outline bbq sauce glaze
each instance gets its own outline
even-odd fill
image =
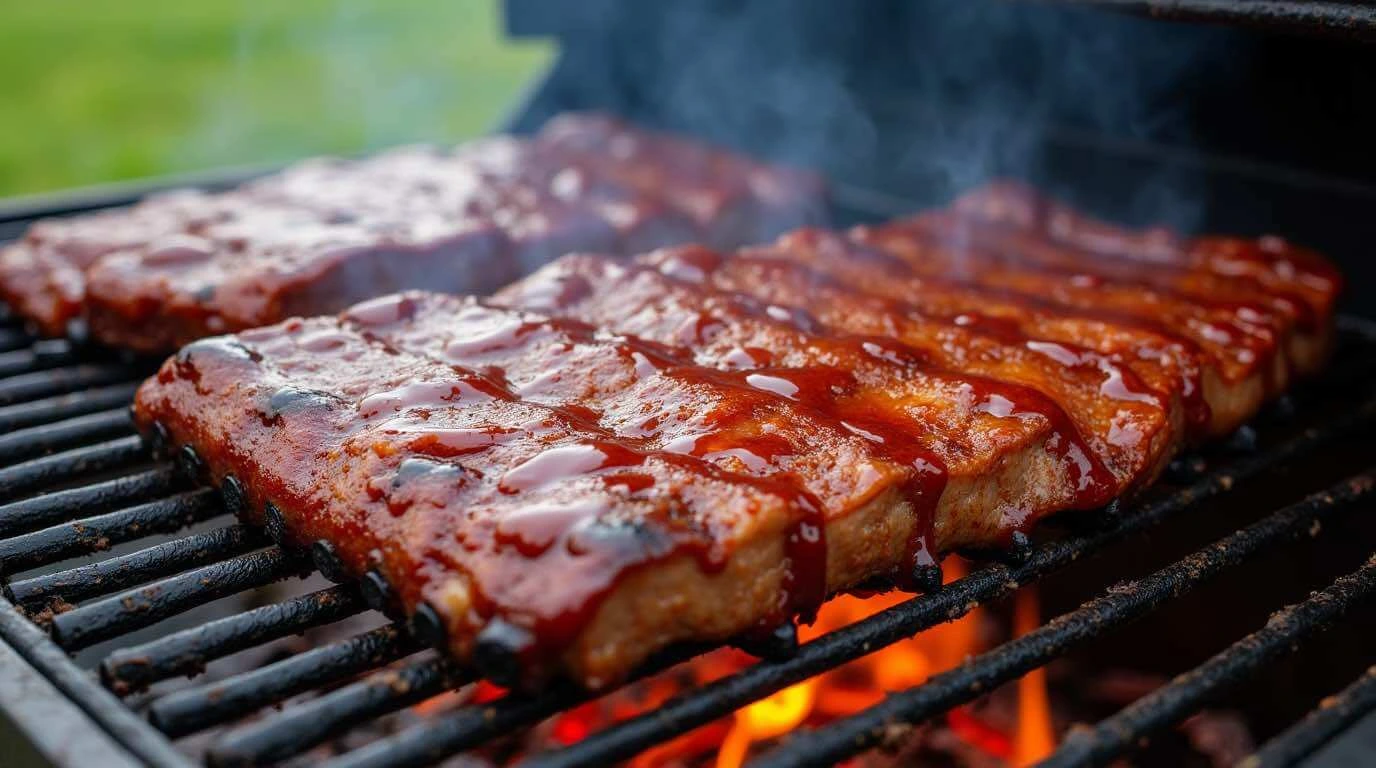
[[[759,293],[787,279],[797,297],[806,297],[810,292],[869,301],[887,313],[916,316],[923,322],[964,328],[991,336],[1011,345],[1033,345],[1058,357],[1077,359],[1081,364],[1099,366],[1112,376],[1110,366],[1143,367],[1147,374],[1160,374],[1178,381],[1155,380],[1111,385],[1104,395],[1136,398],[1147,391],[1178,395],[1185,410],[1187,427],[1196,435],[1209,423],[1211,412],[1203,390],[1203,367],[1208,361],[1198,343],[1155,320],[1108,309],[1089,311],[1050,302],[1047,298],[982,284],[976,280],[964,281],[918,273],[903,260],[848,238],[822,230],[798,230],[771,245],[744,249],[724,263],[734,287]],[[680,249],[669,249],[643,258],[659,267],[679,260]],[[1101,352],[1086,356],[1078,344],[1097,341]],[[869,318],[850,312],[842,321],[863,321]]]
[[[678,249],[672,254],[684,257],[665,267],[688,280],[674,281],[645,268],[585,257],[564,259],[498,297],[501,302],[572,316],[646,338],[681,344],[696,352],[697,361],[713,367],[759,366],[746,377],[749,382],[805,404],[809,410],[828,412],[846,429],[876,442],[895,462],[918,469],[917,479],[944,475],[953,447],[948,441],[945,452],[916,450],[923,443],[941,442],[940,436],[922,438],[932,426],[875,406],[884,392],[901,392],[904,378],[955,380],[974,409],[1006,419],[1034,417],[1050,424],[1052,436],[1046,445],[1069,468],[1074,496],[1066,500],[1067,507],[1088,508],[1103,504],[1123,486],[1105,466],[1101,455],[1087,445],[1061,406],[1034,388],[982,376],[953,373],[931,364],[924,353],[888,338],[832,334],[800,309],[758,302],[747,297],[689,283],[706,277],[719,263],[714,253],[701,249]],[[909,549],[909,562],[921,565],[935,562],[931,524],[935,505],[918,506],[919,522]],[[784,372],[766,367],[777,362],[794,368]],[[864,382],[852,395],[855,378]],[[1011,536],[1015,527],[1008,526],[1002,535]]]
[[[681,351],[639,340],[598,337],[597,329],[568,320],[540,318],[439,297],[402,296],[377,300],[355,308],[346,317],[364,333],[400,350],[429,356],[460,369],[472,366],[490,380],[501,381],[512,398],[544,404],[589,429],[606,430],[607,410],[627,411],[647,405],[635,424],[614,431],[617,437],[660,448],[669,461],[684,465],[716,464],[729,454],[746,474],[766,478],[777,475],[776,458],[807,450],[797,434],[718,435],[717,430],[731,430],[782,406],[776,397],[729,375],[697,370]],[[789,489],[794,518],[784,540],[788,558],[786,614],[812,614],[825,594],[826,556],[822,505],[803,484],[775,477],[772,484]],[[556,479],[596,473],[608,486],[619,486],[633,492],[649,489],[654,479],[640,472],[608,470],[638,466],[644,458],[606,442],[546,452],[503,474],[497,489],[513,497]],[[488,436],[426,431],[409,444],[413,450],[451,457],[485,446]],[[658,376],[671,377],[697,386],[691,389],[668,390],[666,399],[626,403],[634,384]],[[712,400],[699,421],[700,435],[688,434],[673,410],[693,406],[691,398]],[[701,567],[712,573],[722,568],[722,557],[697,551]],[[597,375],[622,387],[595,391],[584,386]],[[395,408],[423,406],[426,397],[423,393]],[[591,602],[566,612],[583,617],[596,606]],[[539,539],[548,541],[551,516],[545,517]],[[513,391],[513,377],[524,386]],[[523,367],[518,377],[510,368]]]
[[[1162,227],[1134,230],[1092,218],[1037,192],[1032,187],[1012,182],[997,182],[967,195],[951,205],[951,211],[976,220],[980,226],[1012,229],[1051,241],[1085,255],[1122,259],[1144,265],[1160,263],[1207,271],[1217,275],[1253,279],[1268,290],[1291,294],[1299,293],[1312,303],[1316,316],[1327,316],[1332,308],[1332,300],[1341,289],[1342,277],[1334,265],[1318,254],[1275,236],[1252,238],[1213,236],[1186,238]]]
[[[853,375],[837,366],[775,368],[762,365],[768,359],[757,349],[748,369],[738,370],[732,362],[723,370],[696,365],[691,351],[634,338],[599,334],[593,327],[568,319],[529,317],[508,310],[451,303],[410,328],[372,329],[385,339],[458,365],[476,366],[500,376],[521,380],[523,397],[540,401],[570,399],[595,412],[602,423],[620,422],[622,433],[653,441],[667,450],[729,465],[744,473],[774,476],[799,485],[805,492],[825,495],[814,511],[834,516],[868,502],[889,483],[878,473],[842,493],[814,465],[796,465],[800,457],[825,456],[828,445],[849,444],[855,457],[875,456],[902,473],[901,493],[918,511],[919,517],[930,527],[932,510],[945,484],[945,472],[937,456],[912,439],[913,425],[888,423],[867,409],[861,411],[841,405],[860,388]],[[670,400],[653,400],[655,407],[641,410],[630,421],[620,418],[626,398],[641,398],[657,389],[653,384],[638,391],[605,393],[563,385],[551,391],[551,375],[556,369],[561,380],[586,381],[590,373],[612,381],[618,376],[612,369],[587,367],[595,360],[622,362],[623,369],[644,380],[660,377],[669,382],[670,391],[685,388],[700,395],[710,393],[713,408],[686,431]],[[802,516],[787,537],[791,576],[801,602],[793,608],[809,615],[825,591],[824,519]],[[787,415],[786,424],[753,434],[742,434],[738,425],[754,423],[767,411]],[[537,375],[526,365],[530,359],[549,361],[551,348],[562,348],[569,357]],[[718,323],[704,318],[700,327],[706,332]],[[425,326],[442,328],[443,335],[431,335]],[[918,539],[931,540],[925,530]]]
[[[1076,345],[1031,337],[1013,323],[970,311],[951,316],[928,315],[909,305],[856,291],[788,258],[758,258],[759,248],[730,258],[712,252],[689,247],[666,250],[641,259],[665,274],[693,285],[705,297],[728,297],[737,304],[746,295],[763,301],[783,317],[805,304],[817,307],[819,318],[830,331],[897,339],[922,352],[931,368],[961,375],[973,374],[1024,385],[1058,403],[1064,416],[1073,411],[1081,418],[1071,418],[1072,432],[1091,435],[1095,406],[1102,402],[1117,410],[1111,415],[1117,425],[1095,449],[1118,476],[1139,472],[1153,440],[1169,441],[1167,402],[1159,392],[1146,385],[1132,369],[1108,357]]]
[[[356,334],[340,333],[322,350],[320,330],[289,323],[247,342],[198,342],[166,366],[140,397],[140,421],[162,417],[181,441],[196,433],[176,405],[239,390],[256,375],[264,384],[251,399],[260,405],[231,431],[246,438],[207,453],[218,474],[242,472],[255,500],[276,499],[305,537],[324,536],[340,544],[352,568],[381,564],[412,605],[431,598],[448,573],[469,572],[475,586],[506,585],[534,573],[566,575],[570,583],[543,586],[553,597],[533,612],[518,604],[515,622],[529,629],[531,670],[538,670],[577,635],[608,590],[639,567],[683,553],[695,557],[703,571],[720,570],[730,553],[725,531],[715,530],[709,502],[736,487],[789,521],[786,546],[798,565],[774,618],[810,612],[822,598],[825,574],[824,528],[815,523],[818,504],[791,483],[729,472],[696,457],[654,449],[651,441],[609,434],[580,411],[520,402],[509,389],[484,374],[438,365],[440,380],[394,379],[397,386],[346,396],[323,396],[319,388],[341,371],[340,361],[386,367],[380,351]],[[340,514],[339,499],[312,495],[301,474],[312,458],[277,447],[282,438],[305,433],[322,443],[322,455],[347,474],[351,461],[371,461],[363,513]],[[487,621],[513,607],[477,589],[473,609]],[[478,412],[459,429],[435,429],[447,414]],[[640,505],[634,524],[606,517],[631,503]],[[464,508],[496,506],[498,513],[465,520]],[[573,483],[576,494],[550,497],[549,488]],[[237,453],[254,442],[262,452]],[[288,378],[296,383],[288,393],[279,385]]]
[[[1220,363],[1217,370],[1226,380],[1237,381],[1268,370],[1277,353],[1277,342],[1288,321],[1273,310],[1254,302],[1241,309],[1235,301],[1179,289],[1163,281],[1105,279],[1097,265],[1083,264],[1049,265],[1025,258],[1028,249],[1010,250],[1014,246],[991,247],[978,240],[962,240],[949,233],[908,225],[858,229],[851,234],[856,239],[899,257],[919,276],[960,274],[963,278],[1017,292],[1039,292],[1087,313],[1118,312],[1154,315],[1176,332],[1191,339]]]

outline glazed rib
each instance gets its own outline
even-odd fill
[[[1185,238],[1161,227],[1134,231],[1087,216],[1026,186],[1012,182],[999,182],[977,190],[955,202],[952,210],[983,223],[1018,229],[1084,253],[1130,260],[1139,263],[1164,263],[1230,277],[1242,277],[1258,282],[1265,290],[1301,296],[1309,304],[1314,320],[1330,317],[1343,280],[1336,268],[1321,255],[1272,235],[1253,239],[1218,236]]]
[[[0,295],[46,335],[63,335],[72,321],[85,318],[93,336],[103,343],[145,352],[165,351],[200,337],[272,323],[293,315],[337,311],[361,299],[411,287],[454,292],[487,292],[573,249],[629,254],[676,242],[704,241],[735,245],[765,238],[820,216],[821,182],[811,174],[767,167],[733,154],[633,128],[611,118],[575,114],[553,121],[543,134],[527,139],[496,136],[448,150],[405,148],[360,161],[313,160],[220,194],[186,192],[152,197],[129,209],[37,223],[19,243],[0,252]]]
[[[860,228],[851,234],[856,241],[897,257],[917,281],[958,279],[1013,296],[1024,296],[1109,319],[1116,315],[1160,327],[1198,350],[1203,357],[1185,365],[1202,367],[1201,387],[1212,414],[1207,434],[1225,434],[1250,417],[1265,400],[1284,390],[1294,376],[1315,372],[1327,357],[1331,340],[1331,313],[1315,316],[1312,323],[1298,324],[1285,307],[1291,307],[1287,295],[1270,295],[1255,286],[1197,274],[1181,268],[1163,271],[1155,266],[1125,264],[1066,249],[1028,233],[991,235],[978,225],[958,222],[943,230],[928,227],[942,213],[921,222],[903,222],[880,227]]]
[[[136,413],[141,424],[162,423],[175,442],[196,445],[216,476],[236,475],[257,508],[271,500],[298,536],[331,540],[356,570],[375,564],[401,588],[411,610],[426,601],[445,619],[454,652],[466,657],[484,628],[497,620],[539,640],[527,652],[531,672],[553,662],[591,686],[617,679],[653,650],[678,639],[721,639],[814,607],[822,595],[879,575],[889,578],[955,545],[990,542],[1025,523],[1021,512],[1104,503],[1114,490],[1110,479],[1079,466],[1085,450],[1044,399],[994,383],[934,377],[878,357],[869,372],[858,350],[834,366],[754,368],[736,371],[693,365],[690,350],[609,336],[585,325],[434,295],[411,294],[365,303],[337,320],[300,321],[189,345],[140,391]],[[684,509],[683,491],[656,475],[597,457],[624,447],[685,469],[790,489],[786,501],[752,508],[750,524],[719,522],[710,507]],[[611,519],[639,530],[636,541],[607,544],[615,552],[592,565],[567,563],[583,529]],[[647,508],[699,534],[692,547],[669,544]],[[557,413],[583,431],[548,439],[531,411]],[[600,489],[596,499],[584,500],[563,489],[559,510],[540,500],[565,487]],[[660,594],[643,588],[673,573],[681,585]],[[597,571],[585,584],[549,589],[587,568]],[[1020,398],[1013,413],[989,406],[1000,393]],[[501,534],[501,524],[514,516],[523,532]],[[939,530],[919,529],[937,518],[959,523]],[[811,555],[805,546],[833,542]]]
[[[567,256],[493,297],[495,301],[579,320],[643,338],[691,346],[704,365],[769,365],[782,364],[799,368],[833,363],[844,356],[829,346],[882,344],[903,354],[908,375],[935,379],[968,376],[1002,382],[1010,388],[1002,397],[1017,412],[1020,393],[1031,390],[1055,404],[1067,432],[1084,436],[1087,459],[1104,467],[1113,477],[1110,496],[1120,495],[1134,483],[1153,478],[1176,445],[1179,413],[1170,411],[1170,402],[1145,386],[1131,370],[1085,349],[1060,345],[1052,356],[960,325],[932,322],[899,304],[876,301],[830,287],[821,275],[801,270],[789,277],[780,270],[738,278],[742,261],[699,248],[682,248],[642,258],[640,264],[659,267],[624,266],[602,257]],[[815,329],[827,342],[783,330],[790,327]],[[896,384],[881,378],[873,385],[878,392],[895,390]],[[1032,519],[1046,510],[1025,510]]]
[[[198,450],[218,482],[232,474],[244,488],[255,516],[270,501],[299,540],[326,539],[354,572],[377,567],[410,611],[433,610],[459,659],[483,658],[494,646],[518,659],[529,683],[562,672],[595,689],[621,679],[655,651],[680,641],[721,641],[812,612],[825,595],[879,579],[911,586],[952,548],[994,546],[1059,509],[1094,509],[1142,488],[1183,445],[1234,427],[1296,376],[1312,372],[1330,343],[1332,295],[1248,276],[1230,289],[1211,257],[1152,272],[1123,254],[1106,259],[1029,227],[993,225],[958,248],[947,237],[966,214],[935,215],[844,233],[805,230],[728,255],[700,247],[667,248],[627,261],[588,255],[565,256],[487,300],[411,292],[368,301],[335,318],[300,320],[191,344],[140,389],[136,420]],[[1195,295],[1212,288],[1233,292],[1212,301]]]

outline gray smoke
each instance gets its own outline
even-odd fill
[[[623,37],[602,47],[603,57],[587,57],[581,88],[584,101],[611,104],[664,124],[776,158],[819,167],[844,184],[889,190],[918,205],[937,204],[994,177],[1022,177],[1059,192],[1084,192],[1086,177],[1105,170],[1073,149],[1150,151],[1194,142],[1192,118],[1202,83],[1226,77],[1245,59],[1231,30],[1179,25],[1108,12],[1038,3],[969,0],[965,2],[869,1],[852,5],[814,0],[767,0],[745,3],[695,2],[602,3],[601,18],[622,30]],[[1117,183],[1109,198],[1079,201],[1121,218],[1167,221],[1187,229],[1197,222],[1208,193],[1195,173],[1145,164]]]

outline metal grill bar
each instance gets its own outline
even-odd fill
[[[238,651],[360,613],[365,608],[354,587],[336,586],[190,628],[144,644],[114,652],[103,661],[100,667],[101,676],[106,685],[120,694],[144,688],[160,680],[179,675],[192,675],[203,671],[206,663]]]
[[[509,696],[480,707],[468,707],[392,737],[381,739],[326,763],[325,768],[373,768],[429,765],[449,755],[478,746],[502,735],[543,720],[586,699],[586,694],[567,685],[543,692],[538,696]]]
[[[1055,658],[1077,644],[1148,613],[1167,600],[1182,595],[1227,568],[1239,564],[1273,543],[1303,534],[1311,525],[1372,496],[1376,485],[1376,470],[1369,471],[1305,498],[1141,580],[1112,586],[1103,596],[953,670],[935,676],[921,686],[889,696],[885,701],[860,713],[829,724],[825,729],[800,733],[756,763],[757,768],[831,764],[878,744],[888,726],[899,723],[916,723],[968,701]]]
[[[89,446],[75,449],[11,466],[0,470],[0,500],[6,500],[86,474],[118,468],[146,458],[147,452],[138,436],[131,436]]]
[[[69,558],[104,550],[112,544],[131,540],[155,533],[170,532],[225,513],[215,491],[209,489],[201,489],[172,497],[101,515],[59,525],[0,541],[0,573],[6,576]]]
[[[114,558],[56,573],[38,576],[14,582],[6,586],[6,597],[17,604],[30,605],[45,604],[58,597],[69,603],[107,594],[179,572],[189,568],[217,561],[266,546],[269,542],[259,529],[241,525],[232,525],[156,545]]]
[[[71,446],[107,439],[131,432],[133,428],[127,409],[118,408],[75,417],[54,423],[16,430],[0,436],[0,464],[7,464]]]
[[[0,352],[8,352],[28,346],[33,342],[33,338],[19,329],[6,327],[0,329]]]
[[[141,473],[123,476],[107,481],[23,500],[0,506],[0,539],[68,520],[78,511],[89,514],[100,513],[122,505],[162,496],[176,489],[180,484],[180,476],[173,465],[168,464]]]
[[[262,551],[240,556],[191,571],[60,614],[53,618],[51,632],[55,641],[66,650],[73,651],[134,631],[213,600],[308,572],[307,562],[278,548],[274,547]]]
[[[28,348],[16,349],[0,353],[0,378],[10,377],[54,367],[75,363],[78,359],[68,343],[61,341],[48,341],[33,344]]]
[[[71,366],[42,370],[10,376],[0,380],[0,405],[7,405],[54,393],[61,393],[120,382],[142,377],[139,369],[119,364],[80,364]]]
[[[419,651],[422,646],[397,625],[385,625],[347,640],[318,648],[211,685],[180,691],[159,699],[149,707],[149,720],[162,732],[175,738],[232,720],[261,708],[318,687],[331,684]]]
[[[1286,607],[1272,615],[1264,628],[1253,633],[1089,730],[1072,730],[1058,751],[1040,765],[1046,768],[1069,768],[1073,766],[1100,766],[1131,749],[1140,740],[1182,719],[1203,703],[1206,698],[1237,682],[1250,673],[1295,647],[1305,639],[1344,615],[1352,606],[1376,590],[1376,555],[1356,572],[1339,578],[1329,587],[1298,604]]]
[[[0,433],[47,423],[88,413],[119,407],[127,407],[138,387],[138,381],[88,389],[74,393],[0,407]]]
[[[1023,565],[994,564],[943,587],[939,592],[906,602],[801,646],[792,658],[762,662],[696,690],[694,695],[668,702],[651,713],[633,717],[541,759],[552,765],[598,765],[621,760],[729,714],[741,707],[941,623],[963,616],[973,605],[990,602],[1132,534],[1154,526],[1271,469],[1293,461],[1342,436],[1376,421],[1376,396],[1363,403],[1348,420],[1323,430],[1308,431],[1262,454],[1241,459],[1223,471],[1211,474],[1191,485],[1129,509],[1111,529],[1083,533],[1037,547]],[[422,754],[448,754],[449,738],[467,745],[467,736],[436,725],[434,733],[398,734],[384,749],[392,755],[417,755],[413,761],[398,759],[396,765],[423,764]],[[358,766],[392,763],[359,761]]]
[[[83,710],[94,718],[126,748],[143,760],[151,768],[189,768],[190,762],[176,751],[172,745],[152,731],[112,693],[96,685],[88,673],[72,663],[62,651],[51,643],[46,635],[12,606],[0,604],[0,634],[31,664],[47,673],[49,680]]]
[[[1267,768],[1296,765],[1361,718],[1376,709],[1376,666],[1372,666],[1353,683],[1334,696],[1325,699],[1303,719],[1267,743],[1255,754],[1242,761],[1238,768]]]
[[[243,727],[225,735],[207,753],[209,763],[218,768],[259,765],[292,757],[357,724],[378,716],[400,710],[470,681],[466,674],[447,658],[433,657],[410,663],[398,669],[384,671],[298,706],[270,719]]]

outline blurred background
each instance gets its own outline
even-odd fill
[[[348,153],[413,141],[454,141],[489,130],[551,56],[552,48],[542,41],[509,41],[502,36],[498,0],[255,0],[42,0],[0,0],[0,179],[0,197],[224,166],[270,164],[319,153]]]

